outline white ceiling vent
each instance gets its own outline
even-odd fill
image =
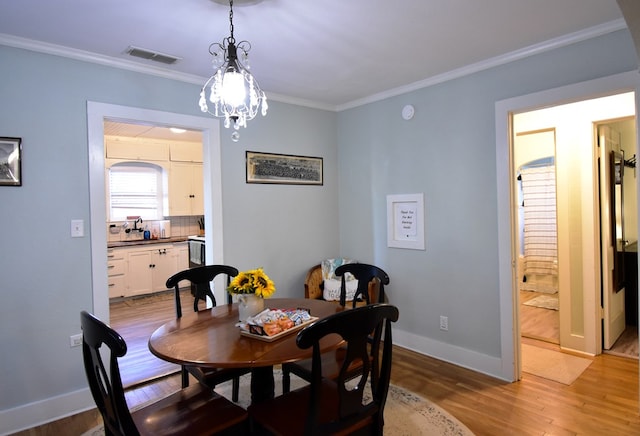
[[[133,46],[129,46],[126,51],[126,53],[132,56],[150,60],[170,65],[175,63],[182,58],[180,58],[166,54],[161,53],[142,48],[137,47]]]

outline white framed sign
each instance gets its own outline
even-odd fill
[[[413,194],[387,195],[387,243],[388,247],[421,250],[425,250],[424,223],[424,193]]]

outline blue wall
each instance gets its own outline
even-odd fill
[[[342,251],[361,260],[382,266],[390,274],[389,299],[401,309],[395,338],[428,354],[437,355],[443,350],[451,361],[477,368],[472,362],[501,358],[498,268],[498,220],[497,213],[495,103],[504,99],[637,69],[637,60],[629,32],[619,31],[610,34],[395,97],[342,112],[338,120],[338,142],[340,173],[340,242]],[[386,195],[424,193],[426,250],[422,251],[388,248],[386,237]],[[401,111],[406,103],[415,106],[415,117],[409,121],[402,120]],[[448,332],[439,330],[439,315],[448,316]]]
[[[39,412],[50,408],[52,418],[73,411],[64,409],[65,397],[87,388],[80,348],[69,348],[69,336],[80,332],[79,317],[80,310],[93,308],[91,263],[87,101],[107,103],[203,117],[197,104],[199,86],[35,52],[0,46],[0,136],[22,137],[23,143],[23,187],[0,187],[0,218],[2,258],[0,269],[2,301],[0,305],[0,348],[5,350],[0,365],[0,434],[17,429],[10,427],[22,409],[40,401]],[[222,184],[225,260],[241,269],[263,266],[277,284],[279,296],[302,296],[304,274],[322,258],[334,256],[338,250],[336,113],[271,101],[268,117],[257,117],[242,133],[240,142],[233,143],[227,130],[221,131],[222,165]],[[245,180],[245,150],[320,156],[324,158],[325,184],[321,186],[246,185]],[[84,219],[86,238],[70,238],[71,219]]]

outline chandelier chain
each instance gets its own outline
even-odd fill
[[[229,4],[230,4],[229,20],[230,22],[230,33],[229,42],[231,43],[235,43],[234,34],[233,15],[233,0],[230,0]]]

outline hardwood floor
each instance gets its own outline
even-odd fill
[[[524,303],[540,295],[546,295],[541,293],[526,291],[520,291],[520,317],[521,337],[543,341],[555,344],[559,344],[559,311],[525,305]],[[637,326],[627,326],[621,337],[617,340],[610,350],[606,350],[605,353],[638,359],[639,355],[638,350],[638,331]]]
[[[524,303],[544,294],[536,292],[526,291],[520,291],[520,318],[521,336],[559,344],[559,311],[553,310],[525,305]]]
[[[606,354],[596,357],[587,370],[570,387],[525,373],[521,382],[510,383],[395,346],[391,382],[429,399],[456,417],[478,435],[623,435],[640,434],[638,360]],[[94,410],[20,433],[19,436],[38,436],[56,434],[78,434],[95,426],[100,419]],[[152,382],[140,384],[128,390],[126,395],[129,408],[160,398],[180,388],[179,375],[171,375]],[[147,307],[148,316],[160,320],[163,310]],[[550,343],[544,343],[545,347],[558,347]]]
[[[180,367],[157,358],[149,351],[147,343],[150,336],[156,329],[166,322],[175,318],[175,308],[172,291],[152,295],[112,302],[110,306],[110,326],[121,334],[127,344],[127,354],[119,360],[123,386],[131,387],[157,377],[173,373],[179,371]],[[181,298],[182,302],[192,301],[189,291],[184,290]]]
[[[506,383],[487,376],[406,350],[398,348],[393,359],[392,382],[428,398],[455,416],[477,435],[623,435],[640,434],[640,421],[638,399],[638,360],[608,355],[597,356],[581,377],[570,386],[525,374],[520,382]]]

